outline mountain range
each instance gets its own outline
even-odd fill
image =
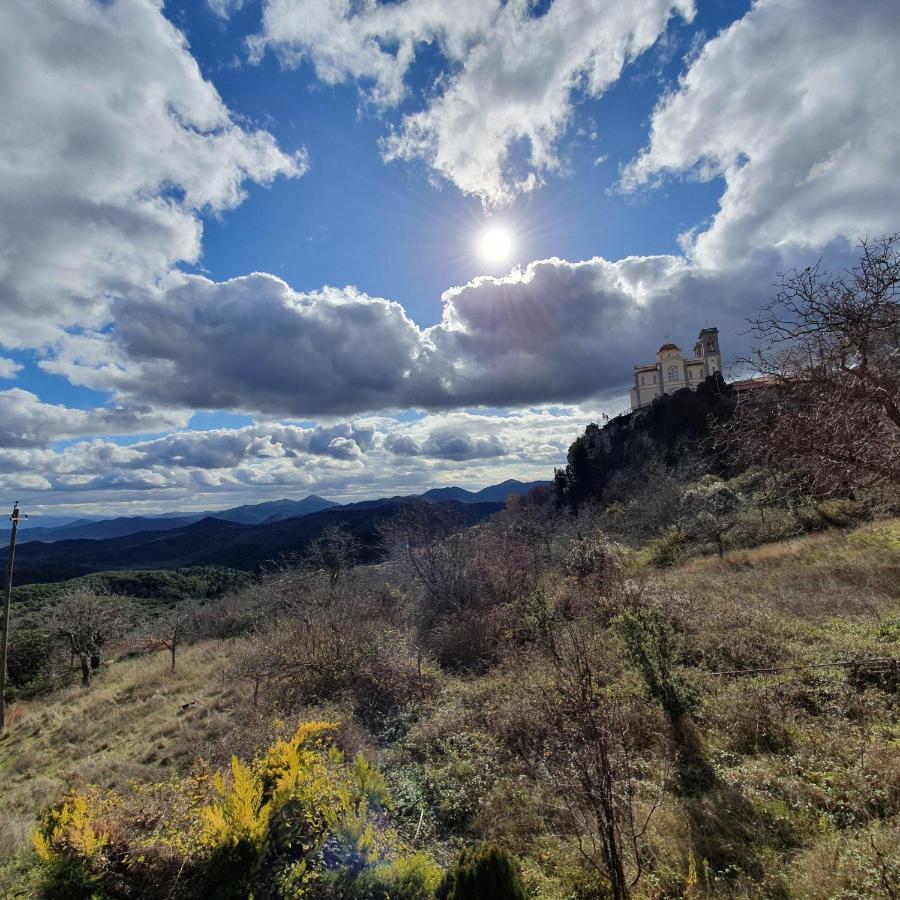
[[[463,503],[504,502],[508,496],[525,494],[537,487],[545,486],[550,483],[544,481],[524,483],[513,479],[474,492],[458,487],[436,488],[422,494],[382,498],[343,505],[316,495],[311,495],[299,500],[283,499],[239,506],[217,511],[189,512],[174,512],[160,515],[78,519],[63,525],[47,526],[32,524],[26,520],[20,527],[18,540],[20,544],[32,541],[52,542],[81,539],[101,540],[129,535],[147,531],[158,532],[179,529],[205,519],[213,519],[248,525],[272,523],[335,508],[358,509],[377,507],[388,502],[441,501],[453,500]]]
[[[378,525],[412,503],[428,502],[452,515],[462,526],[478,523],[500,509],[510,494],[523,494],[548,483],[509,481],[474,492],[459,488],[435,489],[420,495],[401,496],[341,505],[314,495],[297,501],[281,500],[223,510],[211,515],[174,513],[167,517],[122,517],[99,521],[75,522],[55,528],[22,528],[16,552],[16,584],[64,580],[93,572],[141,569],[167,569],[211,565],[249,571],[265,561],[299,553],[327,527],[339,526],[351,532],[359,541],[362,562],[377,560],[380,548]]]

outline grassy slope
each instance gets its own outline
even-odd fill
[[[221,756],[220,740],[232,730],[234,713],[241,709],[246,692],[241,684],[221,677],[229,662],[229,646],[209,642],[184,649],[179,655],[176,673],[170,673],[168,653],[114,663],[87,693],[78,686],[63,690],[46,699],[12,705],[8,719],[12,723],[0,742],[0,773],[4,786],[0,824],[0,855],[4,856],[29,844],[36,813],[57,800],[68,784],[94,784],[115,789],[125,788],[131,780],[150,781],[165,778],[170,770],[188,768],[197,757]]]
[[[733,786],[773,824],[759,852],[767,866],[790,867],[801,896],[813,897],[825,882],[839,886],[853,864],[853,834],[868,834],[860,817],[873,803],[893,810],[900,781],[900,736],[894,697],[882,691],[849,689],[843,670],[819,669],[721,679],[714,670],[825,662],[857,655],[900,657],[900,519],[847,532],[832,532],[735,553],[723,561],[708,557],[651,578],[688,598],[688,646],[699,662],[693,671],[707,698],[698,719],[711,760],[725,783]],[[150,780],[189,766],[198,755],[221,761],[235,748],[245,751],[253,745],[255,721],[246,684],[224,680],[234,644],[210,642],[184,649],[176,673],[170,675],[166,655],[113,664],[89,693],[72,687],[49,698],[13,706],[9,732],[0,739],[0,857],[20,851],[0,874],[27,896],[29,880],[27,843],[35,813],[58,797],[65,784],[78,780],[122,789],[131,779]],[[489,709],[493,727],[518,728],[513,701],[527,693],[527,663],[515,660],[476,680],[447,679],[441,696],[406,742],[471,727],[472,745],[492,753],[503,736],[477,724],[479,709]],[[528,851],[522,830],[491,773],[480,806],[480,834],[505,839],[519,852]],[[652,841],[678,865],[685,864],[685,847],[671,836],[689,828],[684,811],[674,800],[665,804],[654,821]],[[900,847],[897,828],[877,835],[881,846]],[[403,752],[393,749],[385,755],[384,765],[403,767]],[[542,896],[556,897],[549,881]],[[502,815],[492,815],[492,804],[498,804]]]

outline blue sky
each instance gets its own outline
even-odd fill
[[[900,128],[890,98],[869,90],[873,70],[884,84],[897,80],[900,9],[891,0],[733,0],[484,0],[335,3],[330,0],[51,0],[49,17],[26,0],[12,0],[0,10],[0,109],[7,123],[0,150],[0,489],[40,512],[116,514],[207,508],[315,492],[346,500],[454,483],[475,487],[510,477],[547,478],[586,423],[623,408],[632,370],[669,337],[689,349],[700,326],[718,324],[726,359],[745,351],[745,318],[771,295],[777,272],[822,258],[831,266],[848,264],[857,238],[900,229]],[[503,228],[513,246],[502,259],[487,259],[479,247],[487,228]]]
[[[311,158],[310,171],[304,178],[278,184],[274,189],[251,187],[249,199],[222,219],[206,219],[202,268],[219,281],[256,270],[275,273],[299,290],[314,290],[324,284],[353,284],[373,295],[399,300],[421,325],[433,325],[441,318],[440,295],[449,286],[465,283],[479,275],[508,269],[509,263],[487,268],[475,248],[475,234],[490,218],[508,222],[519,236],[513,263],[556,256],[575,259],[679,252],[677,236],[715,213],[722,186],[714,182],[671,183],[663,190],[640,198],[616,192],[619,167],[630,161],[646,143],[650,116],[662,90],[675,85],[693,41],[715,34],[747,11],[747,1],[701,4],[692,23],[675,18],[659,44],[638,58],[602,97],[577,96],[577,111],[559,146],[568,172],[549,180],[544,189],[519,198],[505,209],[484,211],[480,201],[448,186],[432,187],[424,165],[384,164],[377,143],[403,112],[414,108],[443,66],[436,52],[409,74],[410,98],[385,117],[362,104],[355,84],[322,85],[309,62],[292,71],[283,69],[271,52],[257,66],[246,63],[245,37],[260,30],[260,5],[251,2],[225,20],[203,3],[168,3],[165,12],[185,32],[196,60],[233,112],[264,125],[287,151],[305,146]]]

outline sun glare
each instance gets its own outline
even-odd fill
[[[479,247],[481,255],[486,261],[494,263],[504,262],[511,256],[513,249],[513,239],[511,233],[503,227],[494,226],[485,230],[480,236]]]

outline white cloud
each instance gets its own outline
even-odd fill
[[[505,407],[576,401],[626,392],[633,363],[647,356],[659,334],[681,334],[686,341],[705,320],[717,323],[725,332],[742,330],[746,306],[754,301],[760,277],[771,277],[770,265],[710,274],[688,265],[681,256],[631,257],[613,263],[601,258],[575,263],[554,259],[535,262],[504,277],[481,277],[445,292],[442,322],[423,330],[394,302],[370,297],[351,287],[300,294],[272,275],[255,274],[219,283],[198,276],[176,275],[150,300],[122,299],[115,304],[117,327],[111,335],[83,337],[84,349],[45,365],[91,387],[117,391],[125,403],[176,408],[237,410],[258,414],[304,418],[378,412],[387,409],[447,409],[474,406]]]
[[[97,434],[118,435],[137,434],[166,430],[186,424],[188,414],[155,410],[145,406],[121,406],[109,408],[100,407],[86,410],[41,402],[35,394],[19,388],[0,391],[0,447],[12,448],[23,447],[44,447],[55,441]]]
[[[231,14],[243,8],[244,4],[244,0],[207,0],[207,4],[216,15],[224,19],[229,18]]]
[[[0,357],[0,379],[12,379],[23,367],[22,365],[8,358]]]
[[[199,259],[202,211],[221,212],[242,202],[246,180],[269,183],[278,175],[299,176],[306,167],[304,154],[284,154],[268,132],[237,126],[213,86],[202,76],[181,35],[162,15],[161,0],[116,0],[100,3],[89,0],[6,0],[0,6],[0,116],[0,197],[0,334],[5,345],[37,347],[59,338],[64,327],[104,325],[110,296],[143,290],[176,262]]]
[[[96,438],[57,450],[25,446],[0,449],[0,487],[16,492],[32,511],[47,501],[83,512],[132,514],[180,509],[219,508],[245,501],[250,490],[257,499],[318,493],[346,501],[420,491],[439,485],[459,484],[474,489],[509,478],[546,479],[563,460],[570,441],[596,414],[572,407],[554,410],[524,410],[492,415],[465,413],[425,416],[411,423],[388,417],[347,421],[326,427],[262,422],[239,428],[223,428],[200,432],[183,431],[125,446]]]
[[[893,0],[848,3],[843,0],[758,0],[746,16],[706,44],[672,94],[663,98],[653,115],[649,146],[623,174],[626,189],[653,181],[664,173],[690,173],[704,179],[722,176],[726,186],[712,226],[689,239],[693,259],[704,265],[726,267],[758,250],[818,249],[835,240],[895,230],[900,206],[900,122],[894,87],[900,80],[900,4]]]
[[[502,6],[500,0],[457,0],[453,4],[435,0],[403,0],[397,3],[353,2],[349,0],[264,0],[261,33],[250,40],[251,54],[257,59],[268,47],[275,51],[283,65],[293,68],[308,58],[315,65],[317,77],[326,83],[335,84],[349,80],[359,80],[368,88],[367,97],[378,106],[396,105],[406,94],[404,79],[421,46],[435,41],[449,59],[458,62],[493,26]]]
[[[556,0],[543,15],[535,15],[531,0],[467,0],[455,3],[416,0],[387,4],[352,4],[346,0],[266,0],[261,34],[251,43],[256,57],[267,47],[273,47],[284,65],[292,66],[310,58],[320,79],[332,83],[354,79],[371,86],[368,96],[380,106],[396,105],[406,94],[405,77],[421,46],[436,43],[449,64],[423,109],[405,116],[400,126],[384,143],[385,159],[421,159],[465,193],[476,195],[486,204],[501,204],[537,186],[545,174],[558,166],[557,143],[571,117],[573,98],[579,91],[597,97],[619,78],[625,64],[654,45],[675,12],[690,20],[693,15],[693,0],[642,0],[613,4],[599,0]],[[528,145],[521,159],[515,157],[523,142]]]

